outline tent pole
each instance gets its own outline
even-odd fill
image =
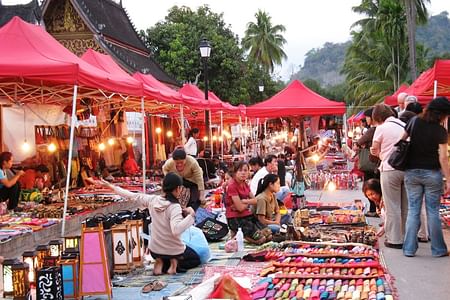
[[[221,159],[223,162],[223,153],[224,149],[223,138],[223,111],[220,111],[220,116],[221,120],[220,127],[220,134],[221,140],[220,138],[221,146]]]
[[[258,144],[259,132],[259,118],[257,118],[256,123],[256,129],[255,144],[254,143],[255,147],[254,146],[255,151],[254,152],[255,156],[258,156],[258,150],[256,146]]]
[[[434,89],[433,98],[436,98],[437,96],[437,85],[438,83],[436,79],[434,82]]]
[[[141,97],[141,105],[142,125],[142,136],[141,134],[142,142],[142,168],[143,186],[143,194],[146,194],[146,145],[145,126],[145,118],[144,101],[144,97]]]
[[[345,144],[347,143],[347,138],[348,134],[347,129],[348,131],[347,124],[347,120],[345,112],[343,115],[343,129],[344,133],[343,135],[345,136],[343,136]]]
[[[180,125],[181,133],[181,142],[183,146],[185,143],[185,133],[184,122],[185,124],[184,117],[184,108],[182,104],[180,104],[180,117],[181,127]]]
[[[209,116],[209,124],[210,124],[209,128],[209,132],[210,142],[209,140],[211,152],[211,158],[213,155],[214,151],[213,147],[212,132],[212,119],[211,117],[212,113],[210,109]]]
[[[78,90],[78,86],[74,85],[72,105],[71,123],[70,130],[70,138],[68,158],[67,172],[66,179],[66,183],[64,197],[64,204],[62,222],[61,237],[64,237],[65,233],[65,229],[68,203],[69,187],[71,179],[71,169],[72,165],[71,163],[73,151],[74,134],[75,130],[76,112],[77,94]]]

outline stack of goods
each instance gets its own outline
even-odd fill
[[[252,290],[253,299],[350,299],[354,300],[365,299],[394,299],[393,289],[389,281],[389,276],[384,268],[380,263],[378,251],[370,246],[359,244],[310,243],[298,242],[285,242],[280,248],[266,251],[264,256],[265,260],[271,262],[261,271],[260,276],[265,278],[259,281]]]
[[[447,198],[442,201],[441,200],[440,210],[440,214],[443,225],[450,228],[450,199]]]
[[[337,171],[332,172],[318,171],[319,172],[309,174],[311,182],[310,189],[321,190],[329,187],[332,182],[337,190],[353,190],[357,189],[357,176],[344,171],[340,172],[335,172]]]
[[[125,189],[135,192],[142,192],[142,186],[143,184],[142,177],[116,177],[112,184],[114,184]],[[161,191],[161,178],[155,176],[150,180],[146,179],[146,193],[148,194],[155,193]]]
[[[361,210],[339,209],[330,211],[324,210],[318,211],[314,209],[304,209],[300,210],[297,210],[294,216],[294,226],[297,227],[322,224],[320,225],[366,225],[366,220],[364,214]]]

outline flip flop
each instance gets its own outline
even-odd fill
[[[154,280],[144,286],[141,290],[141,292],[145,294],[150,292],[153,291],[159,291],[163,289],[167,286],[167,283],[164,282],[159,280]]]

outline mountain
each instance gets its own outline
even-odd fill
[[[437,15],[433,16],[429,18],[427,24],[417,27],[416,40],[420,43],[425,45],[429,50],[429,57],[439,56],[445,53],[450,53],[450,23],[449,14],[446,10]]]
[[[327,42],[321,47],[310,50],[306,55],[304,64],[299,71],[291,76],[290,80],[298,79],[304,81],[307,79],[311,79],[319,83],[322,87],[333,86],[343,83],[346,79],[340,73],[345,57],[345,53],[351,41],[344,43],[333,43]],[[450,24],[449,13],[445,11],[429,18],[427,24],[417,27],[416,39],[418,43],[423,44],[428,50],[427,58],[431,59],[437,57],[450,58]]]
[[[304,66],[296,73],[291,76],[291,80],[298,79],[300,80],[313,79],[323,86],[333,86],[343,82],[345,78],[340,73],[342,66],[344,62],[345,54],[350,42],[342,43],[333,43],[327,42],[320,48],[315,48],[306,53],[306,57],[304,62]]]

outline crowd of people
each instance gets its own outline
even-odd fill
[[[381,213],[384,220],[385,247],[397,249],[403,249],[403,255],[410,257],[415,256],[418,246],[418,242],[431,242],[431,250],[433,257],[448,256],[448,249],[444,239],[439,214],[440,201],[445,189],[450,192],[448,161],[448,136],[447,129],[441,125],[450,113],[450,104],[448,99],[444,97],[438,97],[434,99],[423,109],[415,96],[399,93],[398,98],[398,110],[383,104],[378,104],[364,112],[368,127],[353,147],[358,152],[359,167],[363,172],[366,181],[363,186],[363,191],[370,202],[369,216],[377,216]],[[403,139],[409,139],[410,143],[405,171],[396,169],[390,165],[389,158],[396,148],[396,144]]]

